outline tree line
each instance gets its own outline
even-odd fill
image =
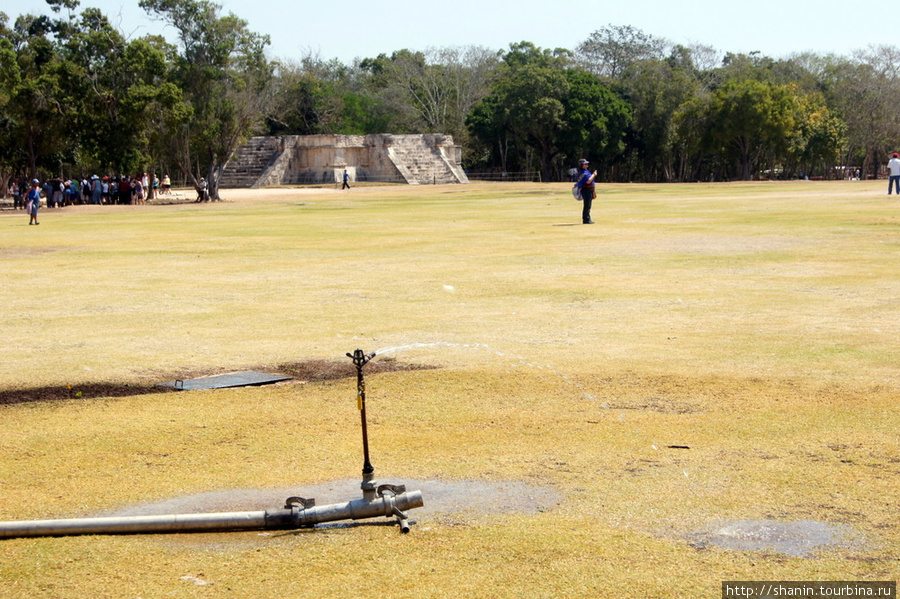
[[[900,138],[900,49],[891,46],[869,47],[845,56],[806,53],[778,59],[759,54],[724,53],[704,45],[683,46],[627,26],[602,26],[573,49],[544,49],[524,40],[499,51],[477,46],[401,50],[347,63],[309,53],[293,60],[268,58],[269,37],[250,31],[246,22],[207,0],[138,0],[148,17],[175,30],[175,44],[158,35],[127,39],[98,8],[79,9],[79,0],[46,0],[51,14],[10,17],[0,12],[0,174],[5,181],[14,176],[71,176],[164,171],[193,186],[206,177],[210,198],[218,198],[218,182],[227,159],[250,135],[408,133],[449,133],[463,148],[463,166],[470,171],[514,172],[538,171],[542,181],[563,181],[578,158],[588,158],[606,181],[667,182],[793,177],[842,177],[853,168],[875,177]]]

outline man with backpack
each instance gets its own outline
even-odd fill
[[[585,159],[579,159],[579,165],[580,171],[575,186],[579,191],[583,205],[582,214],[582,220],[583,224],[595,224],[591,219],[591,214],[592,200],[596,197],[595,190],[595,180],[597,173],[595,169],[592,174],[588,169],[589,165],[589,161]]]

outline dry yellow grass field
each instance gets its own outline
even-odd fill
[[[42,211],[40,227],[29,227],[24,213],[0,212],[3,291],[0,391],[7,402],[34,395],[46,399],[0,405],[0,521],[97,516],[178,499],[248,497],[351,485],[335,499],[354,499],[362,461],[355,379],[297,381],[268,387],[93,397],[80,392],[103,385],[140,388],[176,378],[241,370],[269,370],[308,360],[343,362],[352,350],[380,351],[375,360],[439,367],[374,374],[367,379],[370,444],[378,481],[420,484],[425,501],[408,536],[378,522],[280,533],[257,532],[0,540],[0,597],[547,597],[719,597],[724,580],[896,580],[900,571],[900,414],[896,405],[900,386],[900,200],[886,195],[881,182],[787,182],[692,185],[607,185],[600,188],[592,226],[585,226],[565,184],[487,184],[393,188],[228,190],[223,203],[69,208]],[[760,538],[760,527],[781,525],[786,539]]]

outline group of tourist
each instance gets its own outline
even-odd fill
[[[144,204],[150,184],[147,173],[141,175],[129,176],[98,177],[96,174],[89,178],[64,180],[57,178],[50,179],[38,185],[41,197],[45,199],[46,207],[53,208],[82,204],[130,204],[135,205]],[[28,181],[22,178],[11,181],[9,190],[14,202],[14,209],[26,209],[27,197],[36,180]],[[153,190],[159,189],[160,182],[158,177],[153,177]],[[164,180],[164,187],[170,187]]]

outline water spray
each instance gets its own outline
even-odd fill
[[[319,523],[346,520],[358,520],[378,517],[395,518],[402,532],[407,533],[411,529],[406,511],[425,505],[420,491],[407,492],[404,485],[383,484],[379,486],[374,479],[374,468],[370,463],[365,405],[365,382],[362,368],[375,356],[358,349],[352,354],[348,353],[357,369],[357,402],[361,417],[364,461],[361,488],[363,497],[343,503],[317,506],[314,499],[292,496],[287,499],[283,508],[263,511],[91,518],[0,522],[0,538],[35,537],[104,534],[182,533],[251,530],[288,530],[313,527]]]

